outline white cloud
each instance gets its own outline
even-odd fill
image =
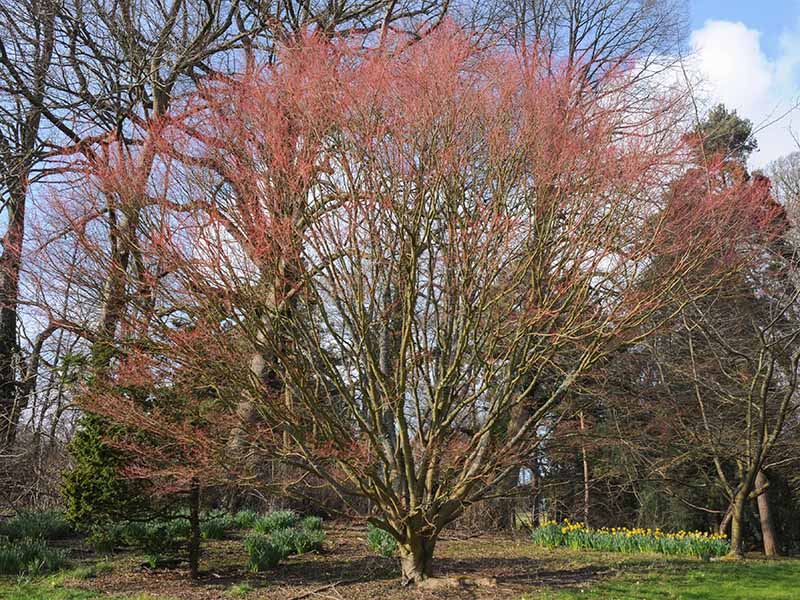
[[[773,60],[766,56],[761,47],[761,33],[740,22],[710,20],[700,29],[693,31],[690,40],[693,51],[692,64],[705,80],[702,90],[709,103],[722,102],[753,122],[760,149],[751,159],[751,167],[761,167],[778,157],[798,149],[791,133],[800,134],[800,112],[794,109],[800,97],[800,27],[786,31],[779,37],[779,53]]]

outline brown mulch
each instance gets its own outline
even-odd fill
[[[254,575],[245,569],[246,557],[240,540],[235,539],[205,543],[201,577],[197,580],[190,579],[185,565],[154,570],[142,565],[142,556],[122,555],[114,560],[114,571],[89,580],[70,582],[70,586],[121,594],[145,593],[172,599],[198,600],[245,598],[249,600],[336,600],[463,599],[467,600],[512,599],[539,589],[583,585],[611,574],[615,570],[607,566],[573,565],[543,553],[524,540],[508,536],[484,535],[462,539],[455,537],[445,538],[436,545],[435,574],[443,582],[423,589],[405,588],[400,585],[398,560],[376,556],[367,548],[364,530],[347,526],[326,528],[327,536],[323,553],[311,553],[285,561],[274,571]],[[236,595],[231,590],[236,584],[246,584],[253,589],[244,594]]]

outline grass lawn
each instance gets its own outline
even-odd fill
[[[741,563],[721,561],[709,562],[656,555],[634,555],[539,548],[523,538],[488,536],[465,539],[445,539],[437,547],[436,573],[447,577],[457,586],[430,590],[408,589],[400,587],[398,561],[375,556],[367,549],[363,529],[343,527],[329,529],[324,551],[291,558],[272,571],[255,575],[244,570],[246,559],[239,539],[208,542],[205,550],[200,581],[189,580],[185,567],[153,570],[142,567],[144,557],[125,551],[101,562],[84,548],[74,548],[73,569],[49,576],[0,578],[0,599],[4,600],[286,600],[300,596],[312,600],[343,598],[355,600],[381,599],[460,600],[796,600],[800,599],[800,559],[770,560],[750,559]]]
[[[632,569],[613,578],[577,588],[526,597],[546,600],[729,600],[797,600],[800,596],[800,560],[767,561],[753,560],[738,564],[723,562],[703,563],[638,570]]]

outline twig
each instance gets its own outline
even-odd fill
[[[355,583],[361,580],[357,578],[346,580],[341,580],[334,582],[313,590],[308,591],[296,596],[291,597],[289,600],[302,600],[311,596],[330,589],[334,588],[338,585],[343,584]]]

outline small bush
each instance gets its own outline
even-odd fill
[[[373,551],[382,556],[387,557],[391,557],[396,555],[398,549],[398,545],[396,539],[392,535],[385,531],[376,527],[370,523],[367,527],[367,538],[368,544]]]
[[[44,572],[51,572],[60,569],[67,562],[67,551],[49,548],[43,539],[25,539],[21,541],[0,544],[0,574],[13,575],[24,574],[37,575]]]
[[[75,531],[73,527],[65,518],[62,511],[24,511],[7,521],[0,524],[0,536],[6,536],[10,541],[25,539],[62,539],[74,535]]]
[[[139,544],[144,550],[150,554],[160,554],[167,551],[175,546],[177,542],[176,536],[173,536],[168,525],[161,523],[152,523],[145,526],[144,531],[144,535]]]
[[[293,528],[290,527],[286,528],[276,529],[271,532],[269,538],[275,546],[281,549],[284,557],[286,557],[297,553],[297,539],[300,532]]]
[[[212,519],[201,524],[201,537],[204,539],[224,539],[226,532],[226,528],[222,522],[216,519]]]
[[[297,524],[299,520],[298,514],[291,510],[272,511],[271,512],[258,518],[254,524],[253,528],[259,533],[268,534],[276,530],[290,528]]]
[[[322,529],[322,525],[323,521],[320,517],[312,516],[307,516],[300,521],[301,528],[308,531],[318,531]]]
[[[98,553],[110,553],[118,546],[127,546],[140,548],[147,553],[157,555],[170,553],[177,549],[189,537],[191,528],[188,519],[183,517],[177,517],[167,520],[157,520],[145,523],[132,521],[118,523],[110,522],[95,525],[91,530],[87,540]]]
[[[162,556],[157,553],[148,553],[145,557],[145,564],[152,569],[157,569],[161,563],[162,565]]]
[[[234,522],[236,527],[240,529],[250,529],[254,526],[259,517],[258,513],[255,511],[247,509],[248,510],[241,510],[234,515]]]
[[[155,521],[148,523],[129,522],[124,525],[122,531],[122,540],[126,545],[139,547],[153,555],[169,553],[179,546],[184,539],[188,537],[190,530],[190,523],[184,518],[178,518],[165,521]]]
[[[229,513],[225,512],[211,513],[201,525],[201,534],[204,539],[223,539],[228,531],[236,528],[236,524],[235,517]]]
[[[246,582],[243,582],[232,585],[228,590],[229,594],[236,597],[248,595],[254,589],[251,585]]]
[[[86,541],[93,547],[96,552],[108,554],[113,552],[117,546],[124,543],[123,535],[124,531],[124,524],[118,523],[105,523],[99,524],[92,527]]]
[[[270,568],[274,568],[285,556],[283,549],[275,545],[269,537],[259,533],[251,533],[242,540],[249,557],[248,567],[251,571],[256,572],[263,571]]]
[[[139,522],[127,522],[122,525],[121,535],[121,539],[124,544],[128,546],[138,546],[142,544],[146,536],[146,524]]]
[[[311,530],[303,529],[295,531],[294,542],[294,548],[297,554],[303,554],[310,551],[318,551],[322,550],[322,545],[325,538],[324,532],[317,530]]]
[[[163,524],[166,528],[167,535],[168,535],[172,538],[188,538],[191,531],[191,524],[187,517],[178,517],[177,518],[169,519]]]

